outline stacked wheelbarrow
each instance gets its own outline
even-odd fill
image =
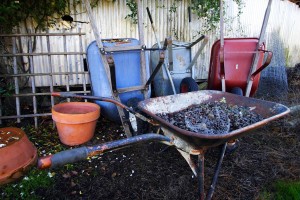
[[[272,52],[266,50],[265,48],[264,37],[271,9],[272,0],[269,0],[262,26],[259,38],[228,38],[224,39],[224,35],[223,31],[224,27],[223,14],[223,2],[220,0],[220,39],[212,45],[211,54],[210,65],[208,77],[208,89],[219,90],[226,92],[230,92],[249,97],[254,95],[258,87],[260,72],[270,64],[272,57]],[[264,63],[264,55],[267,54],[267,57]]]

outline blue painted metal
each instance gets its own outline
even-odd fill
[[[136,50],[137,51],[132,51],[114,52],[112,55],[114,60],[116,73],[116,81],[117,89],[130,87],[143,85],[141,78],[141,70],[140,55],[140,51]],[[92,95],[96,96],[107,97],[112,97],[113,95],[105,70],[103,62],[100,55],[98,47],[95,40],[87,47],[87,58],[89,70],[92,89]],[[120,122],[119,115],[116,106],[112,103],[105,102],[99,101],[95,101],[101,108],[101,115],[108,119],[116,122]],[[135,39],[131,38],[123,38],[121,39],[108,39],[102,40],[104,47],[125,47],[139,45],[139,41]],[[127,101],[132,98],[137,98],[143,101],[144,97],[142,91],[133,91],[119,94],[120,99],[123,104],[127,104]],[[149,77],[149,67],[146,55],[146,65],[147,77]],[[151,91],[149,89],[147,98],[149,99]]]
[[[191,49],[183,46],[189,46],[189,43],[176,41],[172,41],[173,44],[172,47],[173,66],[169,68],[170,73],[173,80],[176,93],[180,93],[180,83],[183,78],[188,77],[192,77],[192,71],[187,69],[191,61]],[[154,92],[155,96],[164,96],[173,94],[172,87],[169,80],[166,72],[164,68],[162,67],[155,77],[153,83],[154,81]],[[150,66],[152,71],[154,70],[158,62],[159,58],[159,51],[152,51],[150,54]],[[165,65],[168,66],[169,58],[168,53],[168,49],[165,53]],[[156,48],[159,46],[155,43],[152,48]]]

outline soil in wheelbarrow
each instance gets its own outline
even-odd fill
[[[239,129],[255,123],[260,121],[264,118],[251,110],[255,108],[233,105],[229,105],[224,102],[210,102],[201,104],[188,107],[190,108],[185,109],[172,113],[162,113],[157,115],[171,124],[185,130],[205,134],[225,134],[231,131]]]

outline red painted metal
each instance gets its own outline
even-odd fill
[[[223,74],[225,76],[226,90],[229,93],[233,87],[240,87],[243,91],[244,95],[246,90],[248,79],[250,73],[251,67],[253,61],[253,57],[256,52],[257,44],[260,40],[257,38],[224,38],[224,49],[223,53],[221,50],[220,40],[216,41],[212,47],[211,54],[209,73],[208,78],[208,89],[213,90],[221,90],[221,78]],[[259,60],[257,66],[257,70],[263,67],[263,62],[265,46],[263,44],[259,50]],[[253,96],[256,91],[257,90],[260,76],[259,72],[254,78],[250,96]],[[222,58],[224,58],[224,66],[222,66]]]

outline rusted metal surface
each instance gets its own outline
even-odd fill
[[[212,198],[217,182],[217,181],[223,160],[226,150],[227,146],[227,143],[224,143],[224,145],[222,147],[218,161],[216,165],[215,171],[212,182],[210,186],[209,190],[206,196],[206,200],[210,200]]]
[[[45,156],[43,157],[38,159],[37,165],[39,169],[45,169],[49,168],[52,164],[52,160],[50,159],[54,156],[52,155],[47,155],[49,156]]]
[[[174,135],[173,137],[178,137],[182,139],[191,146],[196,149],[217,146],[230,140],[232,140],[242,136],[266,124],[271,121],[279,118],[289,113],[289,108],[281,104],[252,98],[245,97],[218,91],[204,90],[202,91],[192,92],[149,99],[139,102],[138,107],[142,111],[162,125],[163,129],[167,130]],[[255,113],[260,114],[264,119],[256,123],[230,132],[226,134],[210,135],[201,133],[197,133],[181,129],[167,122],[155,114],[162,113],[170,113],[184,109],[190,106],[200,104],[206,102],[222,101],[226,101],[227,104],[240,106],[251,107]]]
[[[186,161],[193,172],[196,177],[197,175],[198,166],[196,164],[192,159],[192,155],[188,153],[177,148],[178,151],[181,155]]]
[[[162,126],[162,130],[164,134],[165,135],[170,138],[171,138],[173,143],[176,147],[177,149],[187,153],[191,155],[197,155],[205,153],[206,147],[199,147],[195,145],[192,143],[188,142],[188,138],[186,136],[180,135],[175,134],[174,131],[171,130],[167,128],[163,127]],[[188,162],[189,164],[189,161]]]
[[[205,196],[204,189],[204,158],[205,160],[204,154],[199,154],[198,157],[198,171],[197,175],[198,181],[199,198],[200,200],[204,200],[204,194]]]
[[[172,146],[171,139],[165,136],[157,134],[151,133],[147,133],[149,134],[140,135],[128,138],[118,140],[105,143],[92,146],[76,148],[60,152],[50,156],[42,157],[38,159],[38,168],[41,169],[52,168],[79,161],[85,160],[86,158],[102,154],[108,151],[110,151],[136,144],[140,143],[153,141],[160,142],[168,142],[166,143]]]

